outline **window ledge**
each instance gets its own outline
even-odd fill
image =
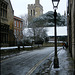
[[[8,19],[4,17],[1,17],[2,20],[4,20],[8,21]]]

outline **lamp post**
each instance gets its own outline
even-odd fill
[[[55,28],[55,49],[54,62],[54,68],[59,68],[59,62],[57,54],[57,38],[56,25],[56,18],[57,14],[56,10],[58,7],[59,1],[61,0],[52,0],[52,2],[54,10],[54,16]]]

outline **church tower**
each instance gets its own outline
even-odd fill
[[[35,4],[28,4],[28,22],[30,22],[33,18],[38,17],[43,14],[43,8],[41,4],[40,5],[40,0],[35,0]]]
[[[40,4],[39,1],[40,0],[35,0],[35,4]]]

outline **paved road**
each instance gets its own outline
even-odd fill
[[[12,57],[13,58],[9,58],[7,59],[2,61],[1,64],[1,75],[26,75],[34,66],[35,65],[40,61],[45,58],[51,53],[55,50],[54,49],[53,47],[46,47],[41,49],[30,51],[26,51],[21,53],[20,55]]]

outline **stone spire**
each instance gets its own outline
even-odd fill
[[[40,0],[35,0],[35,4],[40,4]]]
[[[66,11],[64,11],[64,16],[66,16]]]

